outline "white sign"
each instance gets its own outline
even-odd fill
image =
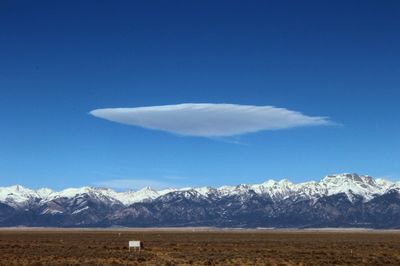
[[[140,251],[141,245],[141,241],[133,240],[134,241],[129,241],[129,250],[132,248],[134,248],[135,251],[137,247]]]

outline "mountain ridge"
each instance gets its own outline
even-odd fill
[[[260,184],[241,184],[236,186],[204,187],[156,190],[146,187],[136,191],[117,192],[111,189],[91,187],[69,188],[59,191],[43,188],[34,190],[18,185],[0,188],[0,226],[116,226],[190,226],[194,225],[260,227],[352,226],[361,226],[383,228],[400,227],[400,211],[400,183],[377,179],[367,175],[346,174],[329,175],[318,181],[311,181],[295,184],[286,179],[278,181],[268,180]]]
[[[201,195],[206,195],[213,191],[224,195],[228,195],[253,190],[259,194],[268,194],[274,198],[281,198],[291,193],[302,193],[310,197],[317,194],[326,195],[332,195],[351,191],[368,199],[374,194],[382,194],[390,188],[400,188],[400,182],[394,182],[382,179],[375,179],[368,175],[363,175],[345,173],[341,174],[331,175],[326,176],[319,181],[309,181],[298,183],[293,183],[287,179],[282,179],[278,181],[271,179],[259,184],[241,184],[234,186],[230,186],[226,185],[215,188],[210,186],[177,188],[170,188],[159,190],[155,190],[148,186],[135,191],[131,190],[118,192],[109,188],[101,187],[87,186],[75,188],[67,188],[60,191],[56,191],[48,188],[30,189],[20,185],[16,185],[5,187],[0,187],[0,202],[5,202],[8,197],[16,202],[21,202],[29,200],[29,198],[39,198],[43,200],[50,200],[61,197],[72,197],[78,194],[92,193],[101,194],[118,200],[125,205],[127,205],[148,200],[153,200],[170,192],[192,190],[198,191]]]

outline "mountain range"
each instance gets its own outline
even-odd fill
[[[339,174],[326,176],[318,182],[313,181],[295,184],[285,179],[279,181],[269,180],[261,184],[214,187],[206,187],[154,190],[149,187],[136,191],[117,192],[111,189],[90,187],[70,188],[58,192],[47,188],[34,190],[18,185],[7,187],[0,187],[0,226],[83,227],[153,227],[186,226],[245,227],[305,228],[322,227],[400,228],[400,182],[393,182],[382,179],[375,179],[371,176],[354,174]]]

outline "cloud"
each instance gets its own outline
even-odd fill
[[[110,180],[100,181],[95,183],[96,186],[111,188],[116,189],[132,189],[137,190],[148,186],[154,189],[163,189],[176,186],[176,184],[156,180],[146,179],[112,179]]]
[[[308,116],[296,111],[270,106],[236,105],[238,104],[185,103],[185,104],[128,108],[117,108],[97,109],[90,112],[91,115],[111,121],[119,123],[141,127],[154,130],[159,130],[185,136],[212,137],[223,137],[240,135],[259,131],[285,129],[303,126],[315,126],[330,125],[335,124],[325,117],[315,116]]]

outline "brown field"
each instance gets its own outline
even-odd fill
[[[212,230],[149,230],[55,230],[2,229],[0,233],[0,265],[400,265],[400,233],[396,231],[294,231],[248,230],[238,231]],[[145,250],[138,252],[128,251],[127,241],[138,239],[144,239]]]

